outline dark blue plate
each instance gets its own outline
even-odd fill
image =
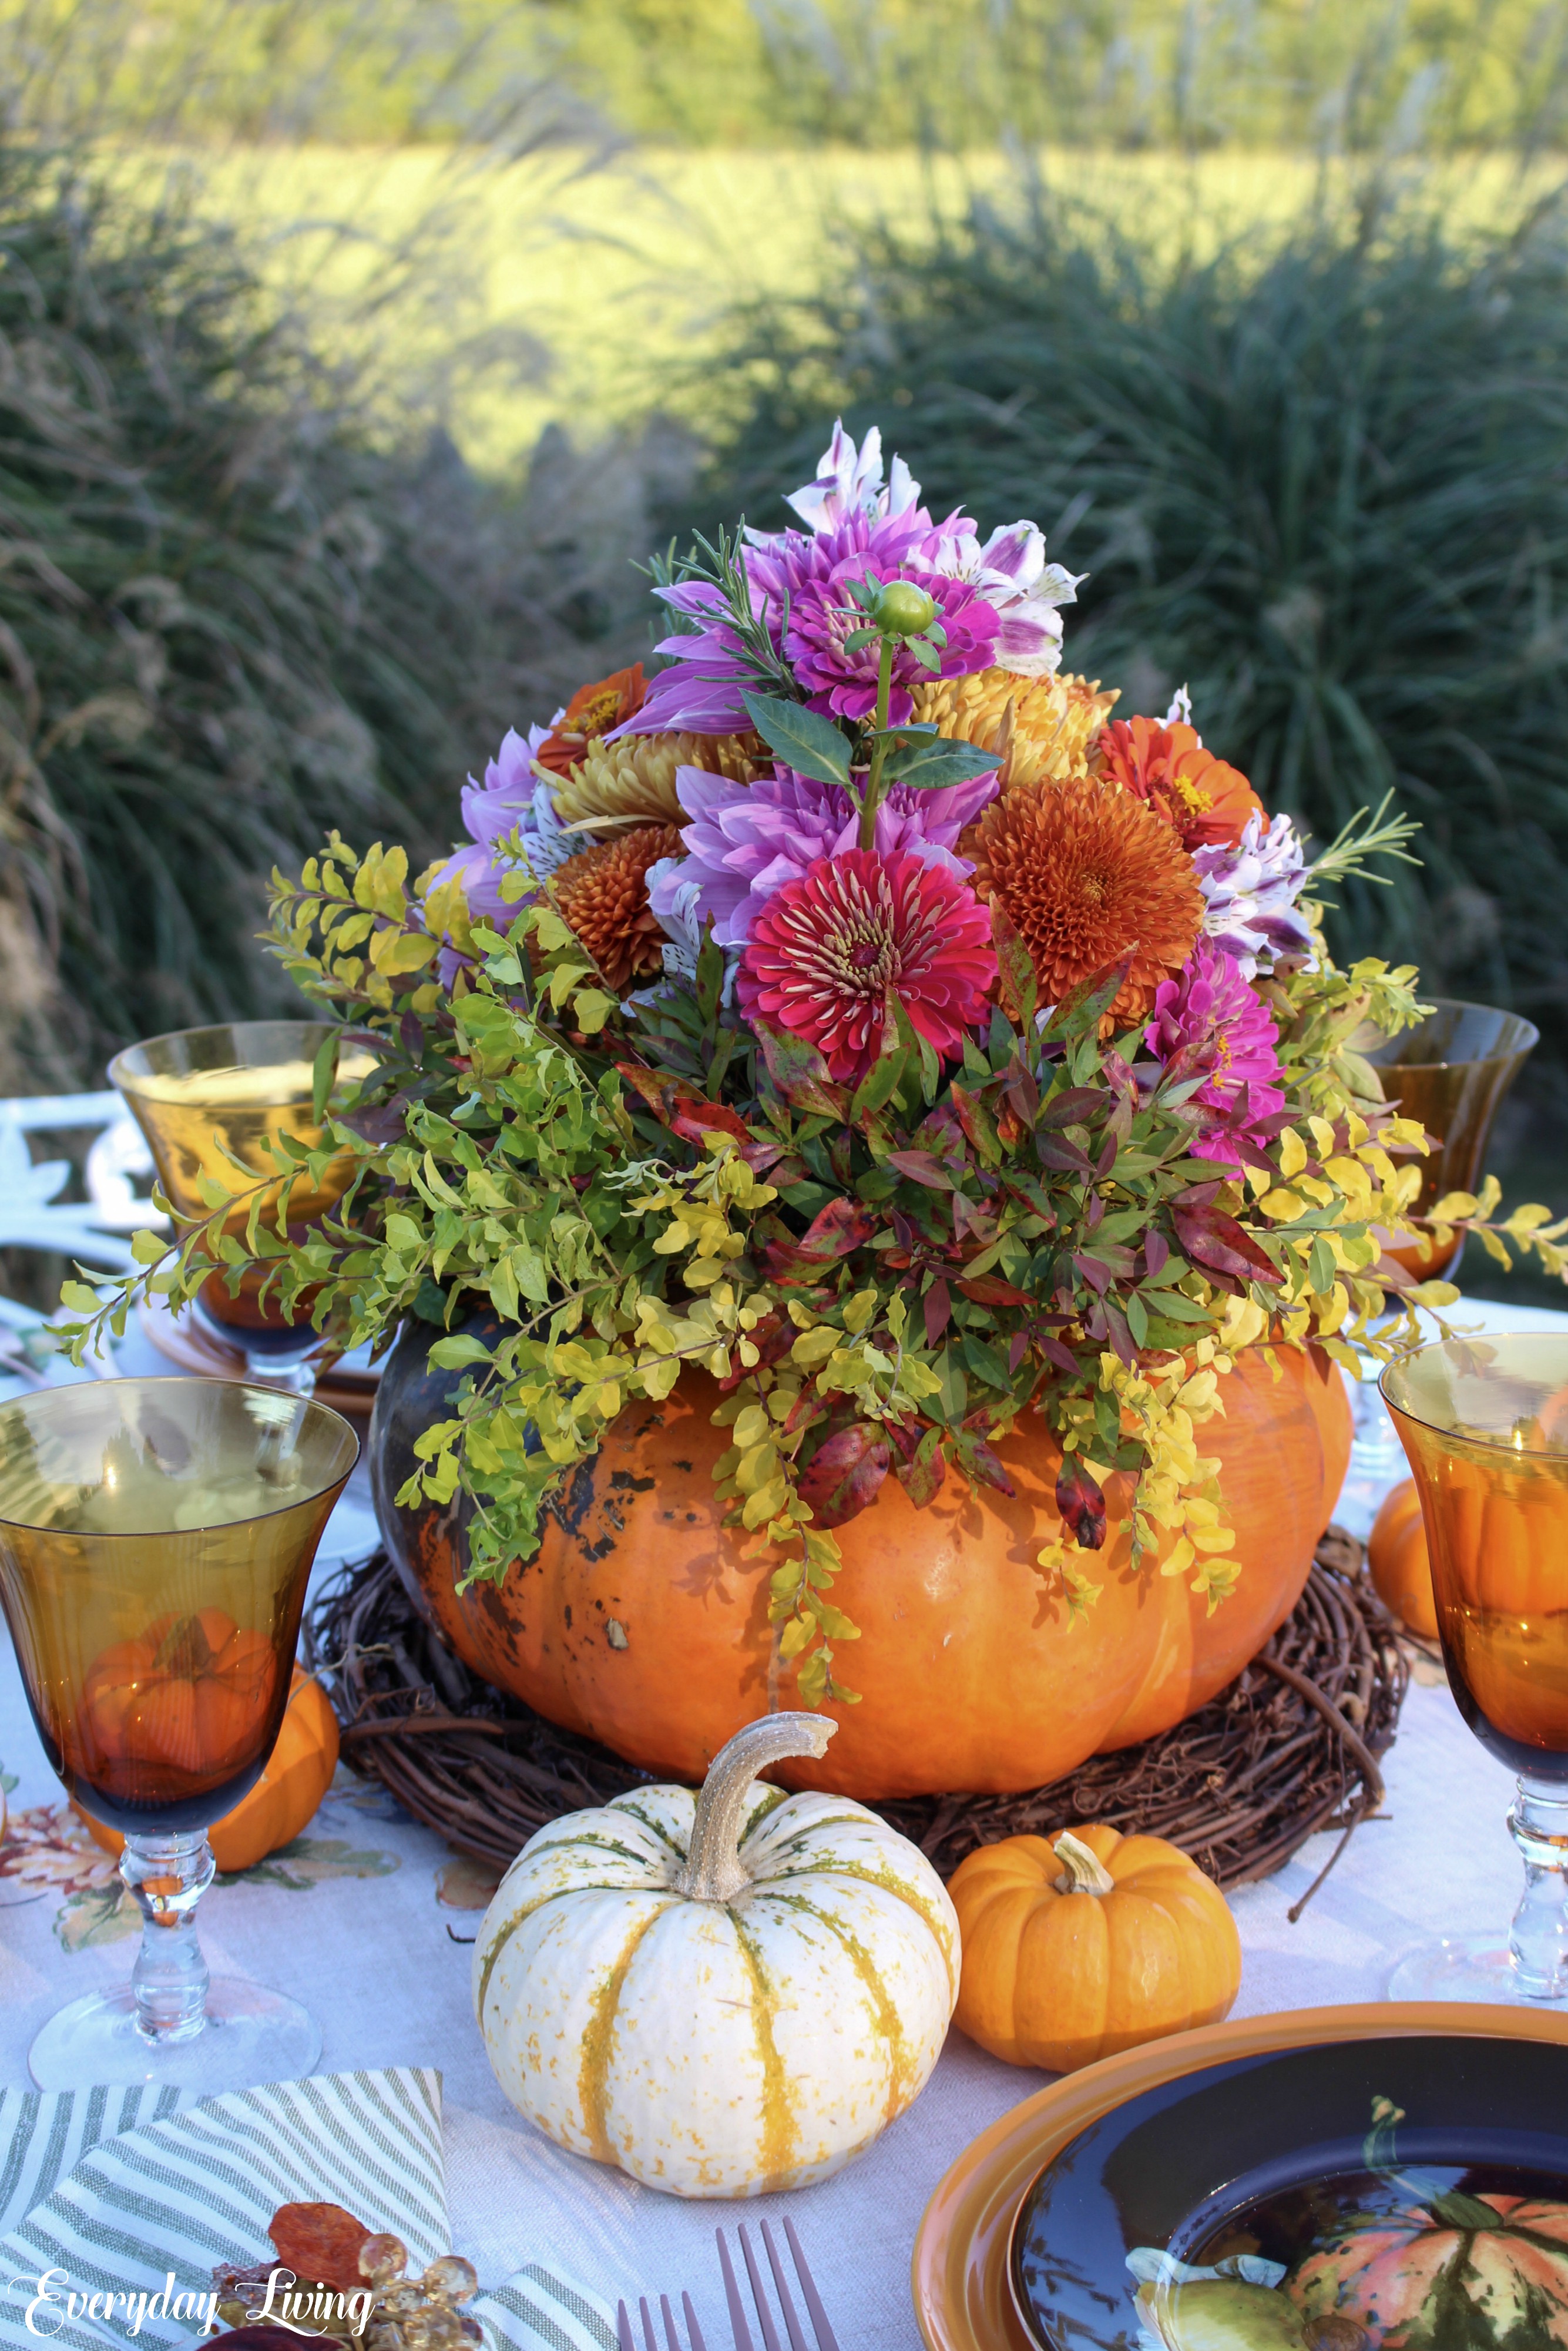
[[[1009,2277],[1021,2320],[1042,2351],[1374,2351],[1406,2325],[1435,2266],[1444,2269],[1443,2309],[1423,2307],[1422,2325],[1446,2351],[1552,2351],[1568,2337],[1555,2298],[1560,2239],[1563,2311],[1568,2311],[1568,2046],[1449,2034],[1338,2042],[1218,2064],[1130,2099],[1072,2139],[1044,2169],[1022,2200],[1012,2234]],[[1507,2292],[1483,2283],[1470,2256],[1478,2233],[1500,2243]]]

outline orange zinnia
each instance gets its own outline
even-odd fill
[[[1164,725],[1142,716],[1111,722],[1101,737],[1097,771],[1153,809],[1174,827],[1186,851],[1238,841],[1251,813],[1264,812],[1246,777],[1203,748],[1195,729],[1185,724]]]
[[[647,688],[641,663],[580,688],[572,697],[556,726],[535,756],[537,764],[565,778],[583,758],[589,743],[600,739],[641,709]]]
[[[1193,866],[1170,826],[1131,795],[1092,777],[1020,786],[991,803],[963,845],[977,860],[972,885],[984,899],[998,901],[1030,952],[1044,1003],[1057,1004],[1084,979],[1131,953],[1129,974],[1106,1015],[1109,1025],[1127,1025],[1149,1012],[1158,985],[1186,962],[1197,937],[1205,904]]]

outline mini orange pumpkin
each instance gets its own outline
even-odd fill
[[[245,1870],[293,1839],[313,1817],[332,1779],[339,1760],[340,1734],[333,1710],[320,1684],[296,1666],[287,1708],[276,1746],[261,1778],[236,1807],[209,1828],[208,1835],[218,1870],[228,1873]],[[77,1808],[96,1842],[117,1856],[123,1848],[122,1835]]]
[[[1415,1480],[1407,1479],[1390,1489],[1378,1510],[1368,1541],[1367,1557],[1374,1585],[1385,1605],[1415,1633],[1435,1639],[1438,1628],[1426,1532]]]
[[[1229,2011],[1240,1985],[1240,1946],[1235,1922],[1218,1887],[1180,1849],[1163,1840],[1091,1824],[1048,1841],[1030,1834],[1007,1838],[967,1855],[948,1883],[962,1936],[961,1980],[955,2022],[983,2048],[1009,2063],[1067,2073],[1155,2037],[1218,2021]]]

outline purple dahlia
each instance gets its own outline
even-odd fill
[[[686,855],[650,875],[652,908],[674,940],[689,940],[712,917],[716,943],[737,948],[747,941],[759,914],[784,883],[803,874],[814,862],[844,854],[857,847],[860,819],[845,790],[789,771],[747,785],[692,767],[677,770],[678,797],[692,820],[682,835]],[[895,783],[875,812],[875,849],[884,858],[902,853],[966,879],[973,867],[953,852],[963,830],[996,794],[995,776],[982,776],[946,789],[922,791]]]

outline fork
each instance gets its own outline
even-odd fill
[[[839,2346],[791,2220],[786,2215],[782,2225],[817,2341],[817,2351],[839,2351]],[[760,2231],[780,2306],[790,2351],[810,2351],[796,2311],[770,2224],[763,2220]],[[722,2229],[715,2231],[728,2308],[735,2351],[756,2351],[726,2236]],[[783,2351],[747,2229],[742,2224],[737,2231],[766,2351]],[[617,2304],[618,2351],[639,2351],[626,2302]],[[690,2296],[685,2292],[681,2298],[691,2351],[707,2351]],[[668,2351],[683,2351],[669,2295],[658,2298]],[[645,2351],[660,2351],[649,2303],[645,2296],[638,2302]]]

